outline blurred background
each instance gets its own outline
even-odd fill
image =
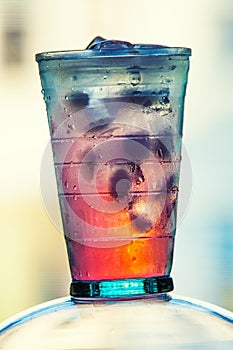
[[[176,46],[192,47],[193,52],[189,77],[185,110],[184,141],[192,165],[192,198],[185,216],[179,227],[176,242],[174,266],[172,272],[174,278],[176,294],[202,299],[233,310],[233,163],[232,159],[233,99],[233,0],[168,0],[164,1],[150,0],[68,0],[64,1],[50,0],[0,0],[0,105],[1,141],[0,154],[1,158],[0,235],[0,321],[32,305],[68,294],[70,278],[63,235],[50,219],[44,207],[41,195],[40,175],[42,158],[49,139],[45,108],[42,97],[37,64],[34,59],[35,52],[75,49],[83,49],[97,35],[112,39]],[[55,211],[58,203],[54,203]]]

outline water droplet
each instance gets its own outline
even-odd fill
[[[136,257],[134,257],[136,256],[132,257],[132,262],[135,263],[136,261]]]
[[[159,149],[156,150],[156,156],[159,158],[163,158],[163,150],[159,148]]]
[[[165,116],[170,114],[171,112],[172,114],[172,110],[169,98],[167,97],[169,96],[161,96],[156,105],[151,106],[151,107],[154,111],[159,112],[160,116]]]
[[[163,76],[161,76],[160,84],[169,84],[174,80],[171,78],[163,78]]]
[[[141,77],[139,69],[135,68],[131,68],[128,72],[129,76],[129,78],[131,85],[135,86],[139,84],[141,80]]]
[[[142,107],[141,112],[145,114],[149,114],[153,112],[154,111],[150,108],[143,108]]]
[[[176,67],[176,65],[172,65],[168,67],[170,70],[174,70]]]
[[[49,118],[51,127],[51,131],[52,135],[53,135],[56,129],[56,125],[53,120],[53,118],[51,115]]]
[[[168,84],[172,82],[174,80],[172,78],[168,78],[164,80],[164,83]]]
[[[77,190],[77,186],[75,184],[73,187],[73,190]]]
[[[45,93],[45,90],[43,89],[42,88],[41,92],[44,96]]]
[[[67,181],[64,182],[64,186],[67,190],[69,186]]]
[[[170,102],[168,97],[167,96],[163,96],[159,101],[162,105],[166,105],[170,103],[168,102]]]
[[[72,123],[68,123],[67,125],[70,130],[74,130],[75,129],[75,125]]]
[[[103,78],[105,81],[107,78],[106,74]]]
[[[142,177],[139,177],[136,182],[137,185],[139,185],[144,181]]]
[[[66,95],[65,98],[65,100],[69,100],[69,96]]]

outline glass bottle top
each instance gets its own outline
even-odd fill
[[[1,336],[0,341],[0,349],[5,350],[81,350],[87,349],[106,350],[139,350],[143,349],[152,350],[156,349],[163,350],[192,350],[196,349],[211,350],[231,350],[233,346],[233,317],[232,313],[212,305],[187,298],[174,297],[172,298],[167,295],[163,295],[159,297],[118,302],[78,303],[74,303],[69,297],[40,305],[17,316],[0,325]]]

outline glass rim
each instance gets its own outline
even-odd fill
[[[119,58],[136,57],[140,57],[147,56],[145,57],[158,56],[184,56],[188,57],[191,56],[191,48],[179,47],[154,46],[156,45],[146,46],[146,44],[144,48],[143,46],[137,48],[135,45],[133,48],[115,49],[105,48],[98,50],[93,49],[81,50],[71,50],[43,52],[35,55],[35,58],[37,62],[44,60],[46,61],[51,60],[70,60],[74,59],[109,58],[113,58],[117,57]]]

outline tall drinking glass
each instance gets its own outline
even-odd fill
[[[173,287],[170,275],[173,254],[179,181],[183,110],[190,51],[189,49],[147,45],[132,45],[126,42],[112,41],[96,38],[86,50],[80,51],[45,53],[37,55],[49,122],[60,205],[72,276],[71,297],[60,299],[34,307],[0,324],[0,347],[4,350],[19,350],[110,349],[114,350],[161,349],[232,349],[232,313],[214,306],[187,298],[178,298],[167,294]]]
[[[174,288],[170,274],[173,255],[179,182],[184,101],[189,63],[190,50],[185,48],[176,48],[154,45],[133,45],[127,42],[111,41],[98,38],[92,42],[86,50],[44,53],[37,55],[43,92],[46,105],[52,145],[59,200],[72,277],[71,294],[72,298],[115,298],[140,296],[168,292]]]

